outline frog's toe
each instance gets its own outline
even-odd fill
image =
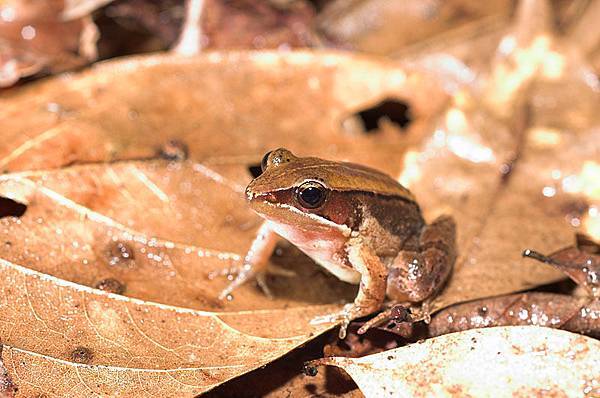
[[[245,264],[239,267],[234,267],[228,268],[224,270],[219,271],[219,275],[225,276],[229,279],[233,278],[230,284],[219,294],[218,298],[222,300],[226,299],[232,292],[245,283],[252,279],[256,278],[259,273],[254,270],[253,267],[247,264]],[[214,279],[214,276],[209,275],[209,278]],[[260,281],[258,285],[262,287]],[[234,278],[233,275],[237,275]]]
[[[320,316],[313,318],[310,322],[311,325],[317,325],[331,323],[340,323],[339,339],[345,339],[347,329],[349,324],[356,316],[356,307],[352,304],[348,304],[344,306],[342,311],[336,313]]]
[[[266,270],[266,274],[278,276],[291,278],[293,277],[297,277],[298,275],[295,271],[270,263],[267,266]]]

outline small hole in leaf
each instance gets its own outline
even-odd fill
[[[405,102],[393,99],[387,99],[380,102],[374,106],[355,113],[362,120],[366,133],[374,133],[379,127],[379,123],[382,118],[386,118],[398,125],[402,130],[408,127],[412,121],[411,111],[409,105]]]
[[[254,179],[255,178],[256,178],[262,174],[262,172],[261,165],[259,164],[248,165],[248,170]]]
[[[5,197],[0,197],[0,218],[11,217],[19,217],[23,216],[27,209],[26,205]]]

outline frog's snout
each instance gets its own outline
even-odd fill
[[[245,190],[245,192],[246,200],[251,201],[254,197],[255,196],[252,190],[250,185],[248,185]]]

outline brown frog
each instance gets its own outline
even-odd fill
[[[376,170],[356,164],[330,161],[312,157],[298,158],[281,147],[266,154],[262,162],[262,174],[253,180],[246,189],[247,199],[252,209],[265,219],[237,277],[221,296],[225,296],[250,278],[264,274],[268,260],[275,246],[278,236],[285,238],[341,280],[359,285],[359,291],[353,303],[347,304],[341,312],[316,319],[315,322],[342,322],[340,336],[344,337],[346,328],[350,320],[370,314],[380,309],[387,295],[393,302],[416,303],[429,298],[448,278],[455,259],[455,224],[451,217],[441,216],[427,226],[414,196],[394,179]]]

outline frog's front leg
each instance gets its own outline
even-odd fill
[[[420,302],[432,296],[439,287],[447,280],[456,258],[455,240],[456,228],[454,220],[448,216],[441,216],[432,223],[424,227],[414,243],[409,243],[398,255],[390,267],[387,288],[387,294],[392,300],[400,302]]]
[[[252,243],[250,248],[245,257],[242,266],[236,269],[237,275],[233,281],[219,294],[219,299],[225,299],[234,290],[251,279],[255,278],[263,291],[270,296],[270,292],[268,288],[264,277],[268,268],[268,261],[275,248],[275,246],[279,237],[273,230],[268,222],[263,222],[258,231],[256,237]],[[230,273],[232,270],[228,270]]]
[[[335,322],[341,322],[339,336],[342,340],[346,335],[346,330],[351,320],[374,313],[380,309],[384,301],[386,292],[386,283],[388,275],[387,267],[381,261],[375,253],[365,245],[359,242],[350,241],[347,247],[348,258],[354,269],[360,273],[361,277],[358,293],[354,300],[354,302],[346,305],[341,312],[316,318],[311,321],[312,324],[317,324]]]

